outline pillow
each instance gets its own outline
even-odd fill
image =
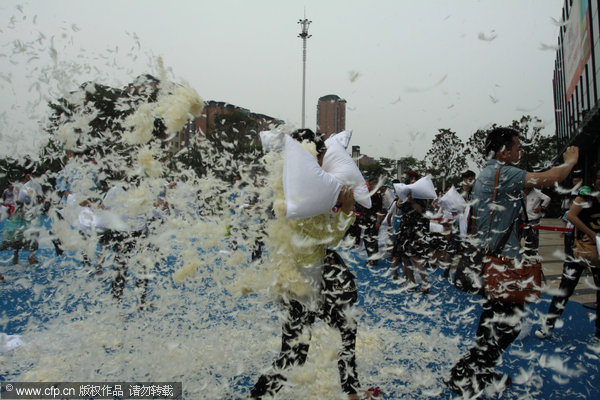
[[[410,188],[407,187],[409,186],[403,183],[399,183],[397,184],[393,184],[394,190],[401,202],[405,202],[407,200],[408,196],[410,193]]]
[[[284,133],[276,133],[269,131],[261,131],[259,134],[262,146],[265,152],[274,151],[278,151],[282,150],[283,146],[283,141]]]
[[[444,226],[441,224],[431,221],[430,220],[430,224],[429,228],[430,232],[435,233],[444,233]]]
[[[345,149],[347,149],[352,135],[352,131],[344,131],[334,134],[332,134],[325,142],[328,148],[330,142],[335,141],[339,142]]]
[[[410,193],[413,198],[420,199],[437,199],[437,194],[434,186],[430,176],[426,176],[413,183],[405,186],[410,189]]]
[[[440,204],[442,208],[451,212],[456,213],[462,213],[467,204],[465,200],[456,189],[452,186],[444,195],[440,200]]]
[[[330,211],[335,205],[342,186],[334,176],[324,171],[319,165],[316,158],[305,149],[294,139],[286,134],[285,141],[283,175],[283,185],[286,204],[286,219],[293,219],[313,217]]]
[[[371,200],[368,188],[364,179],[359,169],[354,161],[341,144],[337,140],[326,141],[327,149],[323,161],[323,170],[331,174],[342,184],[352,188],[354,191],[354,198],[358,203],[367,208],[371,208]]]

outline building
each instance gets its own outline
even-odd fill
[[[594,164],[600,159],[600,144],[599,140],[600,126],[600,16],[598,12],[600,0],[565,0],[562,12],[562,20],[567,21],[560,29],[553,81],[557,147],[560,156],[568,146],[575,145],[580,147],[580,167],[588,178]]]
[[[197,134],[203,135],[208,132],[211,132],[216,124],[216,117],[220,115],[239,112],[245,115],[256,122],[265,130],[269,130],[272,125],[281,125],[283,121],[263,114],[253,113],[247,109],[223,102],[213,101],[206,101],[202,114],[197,118],[187,123],[186,126],[171,139],[170,143],[169,153],[174,154],[190,144],[190,140]]]
[[[319,98],[317,106],[317,131],[323,133],[327,137],[334,133],[338,133],[345,130],[346,108],[346,100],[340,98],[339,96],[330,94]]]

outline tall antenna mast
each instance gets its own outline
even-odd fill
[[[297,23],[301,24],[302,30],[298,37],[302,38],[303,44],[303,68],[302,91],[302,120],[301,129],[305,128],[305,94],[306,72],[306,45],[307,39],[313,36],[308,34],[308,30],[309,26],[312,21],[306,20],[306,12],[304,12],[304,19],[300,19]]]

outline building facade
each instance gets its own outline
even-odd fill
[[[317,106],[317,131],[322,133],[329,137],[331,134],[338,133],[345,130],[346,108],[346,100],[342,99],[336,95],[327,95],[319,98]]]
[[[181,131],[176,134],[171,140],[169,150],[170,154],[175,154],[190,144],[191,139],[196,135],[202,135],[213,130],[216,125],[216,116],[237,112],[242,113],[260,125],[263,130],[269,130],[272,125],[278,126],[284,122],[264,114],[252,113],[247,109],[223,102],[213,101],[206,101],[201,115],[192,121],[188,122]]]
[[[575,145],[580,147],[580,166],[584,174],[589,177],[593,165],[600,159],[600,16],[598,12],[600,8],[600,0],[565,0],[562,12],[562,20],[566,21],[560,28],[553,80],[557,148],[560,156],[568,146]]]

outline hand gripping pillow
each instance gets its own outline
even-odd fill
[[[286,204],[286,219],[293,219],[313,217],[330,211],[335,205],[342,186],[334,176],[324,171],[319,165],[315,157],[308,152],[299,142],[286,135],[285,140],[283,175],[283,185]]]
[[[335,140],[331,141],[327,140],[327,150],[324,157],[323,164],[323,170],[331,174],[342,184],[352,188],[354,192],[354,198],[358,203],[367,208],[371,208],[371,201],[368,188],[364,179],[357,165],[339,142]]]
[[[352,135],[352,131],[344,131],[334,134],[332,134],[325,142],[328,148],[330,142],[335,141],[339,142],[345,149],[347,149]]]

